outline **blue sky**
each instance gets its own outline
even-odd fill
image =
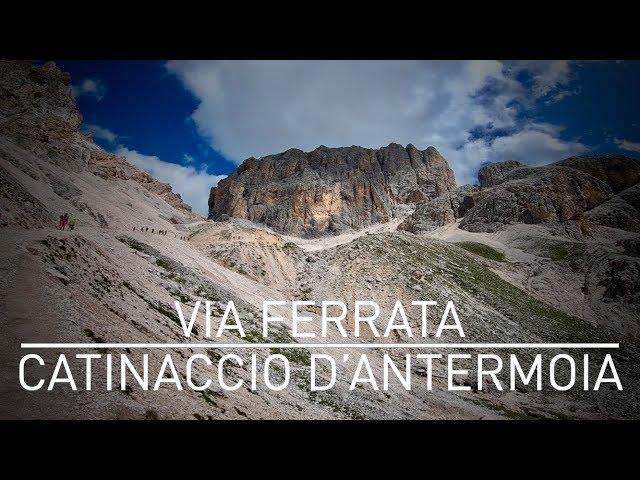
[[[474,181],[479,167],[485,162],[517,159],[529,164],[543,164],[581,153],[614,152],[640,157],[640,62],[498,61],[167,61],[58,61],[59,66],[72,75],[73,91],[86,128],[103,148],[128,157],[131,162],[174,187],[198,212],[205,214],[209,188],[249,156],[261,156],[295,147],[310,151],[320,145],[333,146],[356,145],[379,147],[394,142],[425,148],[432,144],[447,158],[460,184]]]

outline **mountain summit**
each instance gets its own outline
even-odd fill
[[[409,143],[406,147],[393,143],[380,149],[370,149],[356,146],[337,148],[320,147],[310,152],[293,149],[258,159],[249,158],[231,175],[212,188],[209,200],[209,218],[216,220],[231,216],[265,224],[280,232],[309,237],[325,234],[335,234],[390,220],[397,204],[415,203],[435,198],[456,187],[454,174],[447,162],[433,146],[421,151]]]

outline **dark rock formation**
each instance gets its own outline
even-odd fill
[[[478,177],[481,188],[489,187],[497,185],[503,182],[506,174],[512,170],[524,166],[524,164],[514,160],[497,163],[492,163],[484,166],[479,170]]]
[[[640,162],[635,159],[620,155],[596,155],[594,156],[585,156],[571,157],[556,163],[555,165],[573,168],[584,172],[603,181],[609,185],[615,194],[640,182]]]
[[[77,131],[82,121],[82,117],[75,107],[75,102],[70,91],[70,75],[59,70],[53,62],[49,62],[40,67],[32,65],[29,61],[0,61],[0,111],[2,115],[0,119],[0,133],[24,137],[26,132],[33,138],[45,143],[67,137]]]
[[[377,150],[359,147],[329,148],[322,146],[311,152],[294,149],[259,159],[249,158],[231,175],[212,188],[209,200],[209,217],[216,220],[226,215],[263,223],[281,232],[305,236],[315,236],[327,233],[337,233],[350,229],[356,229],[378,222],[385,222],[391,219],[394,206],[398,204],[415,203],[433,199],[455,187],[455,178],[445,159],[432,146],[422,151],[409,144],[406,148],[395,143]]]
[[[470,231],[496,231],[508,224],[517,223],[537,223],[560,222],[580,219],[584,213],[609,199],[612,195],[611,188],[601,180],[575,169],[556,166],[544,167],[519,167],[511,170],[504,175],[500,184],[482,190],[473,197],[475,206],[469,210],[461,222],[460,227]]]
[[[606,302],[619,301],[629,304],[640,304],[640,258],[607,252],[593,256],[588,264],[583,292],[589,295],[593,300]]]
[[[623,253],[629,255],[633,255],[637,256],[640,255],[640,239],[636,238],[629,238],[627,239],[623,239],[616,242],[615,245],[621,248]]]
[[[419,203],[413,213],[399,225],[399,229],[417,233],[427,232],[445,224],[452,223],[463,217],[475,204],[473,196],[480,190],[477,186],[464,185],[441,195],[433,200]]]
[[[474,206],[460,223],[461,228],[471,231],[496,231],[511,223],[546,223],[585,219],[595,223],[629,231],[640,232],[640,187],[635,186],[640,179],[640,161],[619,155],[597,155],[591,156],[572,157],[547,166],[537,167],[527,167],[515,161],[510,161],[487,165],[480,170],[479,175],[482,190],[473,196]]]
[[[621,192],[607,201],[597,206],[585,214],[585,218],[590,221],[601,225],[633,232],[640,233],[640,183]]]
[[[112,179],[133,180],[145,188],[150,192],[158,195],[166,202],[170,205],[191,214],[193,209],[182,200],[181,195],[173,191],[170,184],[161,182],[157,180],[147,173],[133,166],[127,162],[125,158],[115,156],[99,149],[92,149],[89,154],[88,163],[89,169],[96,175],[107,180]]]

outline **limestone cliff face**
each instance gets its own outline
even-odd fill
[[[197,216],[191,213],[191,207],[183,202],[179,194],[173,192],[170,185],[156,181],[153,177],[133,166],[124,159],[104,151],[94,144],[90,136],[81,132],[82,115],[77,110],[71,91],[69,74],[62,72],[52,61],[40,66],[25,61],[0,61],[0,143],[0,158],[20,169],[35,181],[41,181],[43,175],[56,195],[68,201],[82,193],[73,182],[66,181],[63,177],[89,172],[108,180],[133,180],[150,192],[156,194],[169,204],[184,213],[186,219],[195,220]],[[49,215],[19,184],[5,168],[0,167],[0,177],[3,181],[3,186],[0,190],[0,198],[15,211],[10,215],[5,215],[1,221],[3,225],[14,224],[18,225],[48,223],[56,215]],[[19,160],[15,148],[28,152],[53,169],[44,171],[38,165]]]
[[[544,223],[586,219],[594,223],[637,232],[640,219],[637,209],[637,185],[640,180],[640,161],[620,155],[595,155],[568,158],[550,165],[538,167],[527,167],[512,161],[489,165],[480,170],[479,176],[483,189],[473,196],[475,206],[467,212],[459,227],[472,231],[496,231],[511,223]]]
[[[421,151],[412,145],[391,144],[378,150],[359,147],[329,148],[322,146],[308,153],[295,149],[257,159],[249,158],[231,175],[212,188],[209,200],[209,218],[216,220],[230,216],[263,223],[281,232],[304,236],[332,234],[390,220],[395,206],[399,204],[428,201],[455,188],[455,176],[445,160],[433,146]]]
[[[640,231],[639,194],[640,162],[635,159],[618,155],[596,155],[569,158],[546,166],[530,167],[516,161],[509,161],[485,165],[479,172],[480,188],[466,185],[450,191],[431,201],[418,203],[414,212],[398,228],[417,233],[428,232],[438,227],[461,219],[460,229],[477,232],[494,232],[502,229],[507,225],[520,223],[533,224],[588,220],[597,224],[634,232]]]
[[[556,165],[540,167],[518,167],[507,173],[499,184],[483,189],[474,196],[474,207],[468,211],[460,223],[460,227],[466,230],[487,232],[499,230],[506,225],[516,223],[526,223],[531,224],[579,220],[585,212],[608,200],[612,196],[612,191],[608,184],[599,179],[581,171]]]

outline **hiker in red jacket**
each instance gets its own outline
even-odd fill
[[[65,230],[67,223],[69,219],[68,213],[64,213],[66,214],[60,216],[60,220],[59,227],[60,230]]]

